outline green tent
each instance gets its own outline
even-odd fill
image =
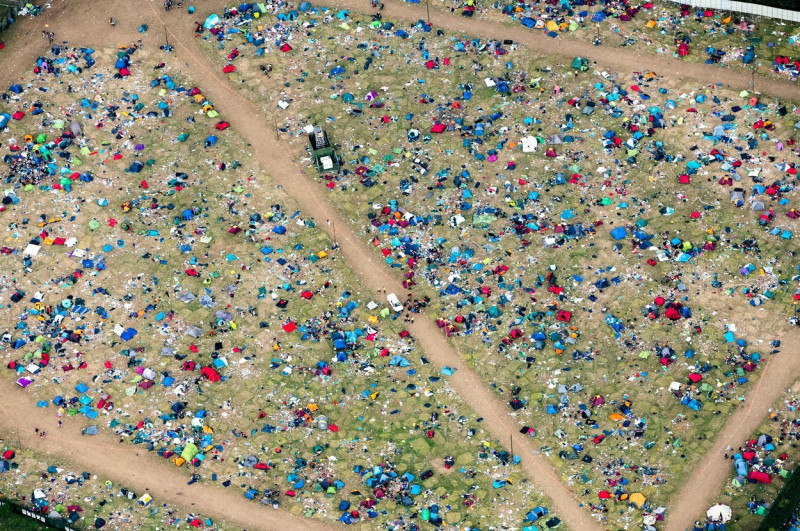
[[[490,214],[479,214],[477,215],[473,215],[472,223],[474,228],[487,228],[491,223],[497,219],[494,215]]]
[[[193,443],[188,443],[184,448],[182,452],[181,451],[181,456],[185,461],[190,462],[199,452],[197,446]]]
[[[588,59],[583,58],[579,57],[575,57],[572,63],[572,68],[581,71],[586,71],[589,67],[589,63]]]

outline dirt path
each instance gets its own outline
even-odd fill
[[[671,56],[651,54],[620,47],[594,46],[590,43],[564,37],[550,38],[539,30],[533,30],[520,26],[510,26],[487,20],[473,20],[456,14],[432,13],[431,20],[434,30],[438,28],[472,36],[489,37],[496,39],[510,39],[535,51],[555,56],[552,63],[568,64],[573,57],[580,56],[598,62],[597,66],[621,73],[650,70],[660,75],[697,80],[704,84],[719,83],[741,90],[750,90],[751,75],[737,70],[679,60]],[[788,81],[769,79],[756,75],[754,79],[757,91],[764,94],[800,102],[800,85]],[[413,4],[400,1],[387,2],[382,14],[387,19],[415,22],[426,19],[426,10],[424,4]],[[312,4],[370,14],[377,10],[369,8],[368,0],[318,0]]]
[[[177,470],[174,465],[126,442],[122,445],[108,432],[102,431],[96,436],[81,436],[79,421],[66,423],[63,428],[57,429],[52,407],[47,409],[38,408],[27,394],[12,382],[2,378],[0,382],[0,429],[8,445],[32,449],[58,463],[68,464],[78,472],[85,470],[102,478],[112,480],[118,488],[122,486],[133,490],[141,495],[148,491],[158,505],[166,501],[172,506],[249,530],[272,530],[279,529],[288,531],[327,530],[338,528],[300,517],[245,499],[237,485],[229,489],[209,483],[197,483],[187,486],[188,474]],[[47,437],[41,440],[35,432],[36,427],[47,431]]]
[[[114,3],[113,9],[105,4],[71,3],[68,11],[63,2],[47,15],[58,40],[66,39],[74,43],[99,47],[115,39],[123,44],[142,37],[149,48],[163,44],[159,29],[164,20],[177,51],[165,60],[178,60],[187,66],[185,74],[195,79],[221,112],[252,145],[261,147],[253,152],[289,194],[296,199],[305,213],[312,213],[317,226],[331,234],[330,220],[338,226],[336,232],[345,258],[368,289],[406,292],[372,255],[344,218],[335,211],[321,189],[309,181],[289,157],[289,149],[274,137],[270,113],[242,97],[217,74],[217,70],[191,38],[194,19],[202,19],[175,12],[164,15],[160,2]],[[765,411],[800,373],[797,358],[786,351],[770,359],[746,402],[721,432],[714,447],[698,464],[695,476],[689,480],[677,505],[669,510],[668,530],[683,529],[707,507],[727,477],[730,467],[718,457],[728,444],[738,444],[759,425]],[[611,69],[626,71],[634,64],[639,71],[648,68],[659,73],[748,88],[749,81],[736,72],[673,60],[665,57],[635,54],[619,49],[596,48],[585,43],[563,39],[553,40],[521,28],[509,28],[495,23],[443,17],[435,23],[447,29],[511,39],[544,52],[586,56]],[[422,318],[408,327],[434,362],[458,369],[450,380],[452,386],[484,421],[491,433],[507,445],[518,428],[507,412],[507,408],[466,365],[432,322]],[[559,516],[573,529],[600,529],[556,474],[547,459],[537,454],[530,440],[519,437],[514,441],[517,452],[523,457],[522,464],[539,488],[552,499]],[[6,52],[13,54],[0,73],[0,82],[7,83],[27,70],[46,43],[37,39],[43,21],[26,20],[16,26],[7,40]],[[212,501],[197,503],[210,516],[226,515],[230,521],[243,522],[257,513],[260,524],[250,523],[248,528],[270,526],[261,508],[213,487],[193,485],[191,498],[200,501],[195,492],[208,489]],[[17,390],[1,384],[0,397],[24,421],[41,418],[42,412],[25,401]],[[157,484],[172,485],[160,495],[166,500],[181,505],[180,493],[186,478],[168,466],[159,475]],[[93,456],[91,466],[112,478],[127,474],[124,463],[135,450],[120,446],[115,452],[108,448],[108,470],[99,470]],[[756,85],[762,92],[800,100],[800,88],[794,84],[756,79]],[[416,20],[424,17],[424,8],[406,4],[389,4],[384,11],[387,17]],[[335,5],[357,10],[360,5],[352,0],[340,0]],[[105,24],[109,16],[118,17],[119,25],[112,30]],[[135,30],[142,23],[150,24],[151,32],[138,35]],[[155,465],[155,460],[144,457],[136,470]],[[85,439],[77,436],[68,443],[80,447]],[[52,437],[40,443],[51,450]],[[280,512],[282,526],[292,527]],[[12,418],[7,410],[1,409],[3,419]],[[769,374],[769,386],[760,385]],[[308,527],[313,523],[303,520],[299,525]],[[71,451],[64,458],[75,460]],[[24,48],[14,45],[22,40]]]

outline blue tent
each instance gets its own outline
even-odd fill
[[[603,22],[606,18],[606,14],[601,11],[598,11],[592,16],[591,21],[597,23]]]
[[[625,228],[623,227],[617,227],[611,231],[611,235],[615,240],[619,240],[623,239],[627,236],[627,232]]]
[[[407,359],[399,355],[394,355],[391,359],[389,363],[390,366],[405,367],[409,367],[410,363]]]
[[[9,90],[15,94],[19,94],[23,91],[23,87],[19,84],[15,84],[10,86]]]
[[[444,292],[449,295],[453,295],[457,294],[461,292],[460,288],[451,283],[445,288]]]
[[[138,331],[132,328],[127,328],[120,336],[122,340],[127,341],[128,341],[137,335]]]
[[[131,173],[139,173],[143,169],[144,165],[142,162],[138,161],[134,161],[130,166],[129,168],[125,170],[126,172]]]

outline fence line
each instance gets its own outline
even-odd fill
[[[674,3],[690,5],[697,8],[707,8],[720,11],[728,11],[744,13],[763,17],[784,20],[794,22],[800,22],[800,11],[794,11],[767,6],[762,5],[731,0],[666,0]]]

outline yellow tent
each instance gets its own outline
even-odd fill
[[[656,21],[651,19],[651,20],[646,23],[646,27],[653,29],[656,25]]]
[[[558,25],[554,20],[553,22],[552,20],[547,22],[546,26],[548,31],[558,31]]]
[[[642,508],[647,500],[643,494],[639,493],[634,493],[630,495],[630,503],[640,509]]]
[[[621,414],[617,413],[613,413],[609,416],[610,420],[617,422],[624,420],[624,418]]]

